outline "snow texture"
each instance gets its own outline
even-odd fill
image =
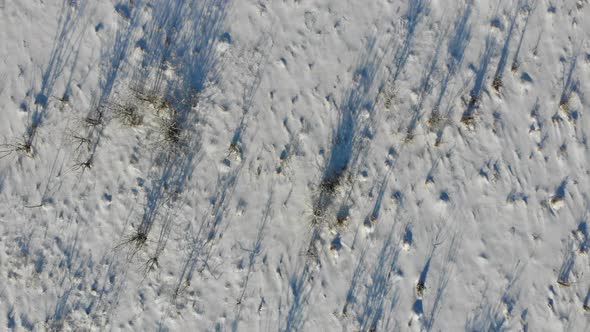
[[[0,331],[586,331],[590,325],[590,230],[590,119],[590,2],[586,0],[103,0],[0,0]]]

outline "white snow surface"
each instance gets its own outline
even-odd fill
[[[590,3],[586,0],[456,0],[0,0],[0,331],[586,331],[590,323],[590,228],[590,118]]]

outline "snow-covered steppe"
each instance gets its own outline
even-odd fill
[[[0,331],[587,331],[590,325],[590,117],[590,1],[583,0],[0,0]]]

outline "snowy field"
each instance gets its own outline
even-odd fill
[[[0,331],[589,331],[590,323],[590,117],[590,1],[583,0],[0,0]]]

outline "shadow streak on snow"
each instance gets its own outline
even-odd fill
[[[143,7],[143,2],[139,1],[132,8],[127,8],[128,14],[126,18],[119,19],[122,21],[116,31],[114,36],[107,46],[102,49],[101,54],[101,61],[99,90],[94,97],[89,110],[84,120],[82,121],[84,133],[79,134],[75,134],[75,139],[81,143],[80,146],[85,145],[86,151],[80,151],[77,157],[77,164],[73,169],[78,169],[83,171],[92,167],[98,148],[102,140],[104,131],[111,119],[111,107],[109,103],[126,58],[127,58],[134,34],[139,26],[139,16]]]
[[[271,45],[268,50],[263,50],[261,57],[256,64],[256,73],[254,74],[253,81],[249,84],[248,88],[245,88],[242,95],[242,112],[239,123],[235,130],[234,129],[229,148],[230,153],[236,153],[241,160],[244,156],[244,145],[242,139],[247,128],[247,123],[248,117],[254,105],[254,100],[262,80],[262,75],[267,63],[273,47],[273,42],[271,37],[270,39]]]
[[[91,290],[97,293],[97,297],[93,297],[85,308],[86,312],[94,312],[93,318],[96,324],[102,327],[109,323],[109,318],[110,320],[117,308],[121,296],[124,291],[126,279],[126,269],[121,263],[119,259],[115,256],[107,254],[103,256],[99,263],[103,268],[104,271],[100,270],[96,271],[92,280]],[[107,313],[105,318],[102,313]]]
[[[397,263],[400,251],[399,243],[394,243],[393,227],[385,240],[374,265],[370,277],[371,283],[366,292],[364,300],[360,307],[360,311],[357,315],[357,321],[361,331],[372,331],[376,330],[381,319],[383,319],[386,302],[389,298],[391,312],[396,308],[398,297],[396,291],[390,298],[391,281],[394,274],[397,273]]]
[[[218,80],[219,70],[216,46],[225,23],[230,0],[208,0],[194,2],[187,11],[192,18],[187,24],[187,33],[180,38],[175,56],[177,60],[172,62],[180,78],[171,86],[172,90],[168,93],[176,100],[187,102],[192,99],[193,93],[203,91],[206,87],[208,82],[214,82]]]
[[[502,86],[502,79],[508,59],[510,44],[514,30],[516,26],[516,20],[518,16],[518,12],[519,8],[517,8],[513,14],[510,20],[510,24],[504,42],[501,52],[500,60],[499,61],[493,78],[492,87],[498,92]]]
[[[391,165],[388,170],[379,184],[379,187],[376,199],[371,212],[365,219],[364,223],[367,227],[371,225],[378,221],[382,205],[388,186],[390,177],[393,170],[393,165]]]
[[[587,311],[590,311],[590,289],[588,289],[587,294],[585,296],[583,303],[583,309]]]
[[[463,62],[465,51],[471,39],[471,27],[470,20],[473,9],[473,0],[469,0],[465,7],[454,23],[454,27],[451,39],[449,40],[448,47],[448,51],[449,57],[447,63],[447,69],[450,76],[454,76],[458,71]]]
[[[468,124],[474,120],[475,114],[479,106],[481,95],[489,64],[494,53],[496,44],[495,38],[489,34],[486,38],[484,50],[480,56],[479,66],[476,71],[475,76],[475,82],[470,92],[467,108],[462,115],[461,122]]]
[[[38,130],[41,126],[46,117],[49,110],[49,99],[54,97],[56,83],[69,65],[70,74],[63,97],[56,99],[67,101],[70,87],[72,80],[72,75],[77,63],[79,51],[84,34],[84,25],[83,18],[85,15],[87,7],[87,1],[84,0],[74,3],[68,0],[63,0],[60,11],[60,16],[58,22],[58,30],[54,39],[53,44],[48,63],[43,71],[41,86],[39,91],[35,96],[34,106],[30,113],[29,123],[23,138],[22,148],[31,155],[34,141]]]
[[[471,28],[470,19],[472,12],[473,1],[469,1],[455,21],[453,30],[447,46],[447,51],[446,72],[443,76],[440,83],[440,89],[434,103],[428,123],[431,130],[436,131],[437,135],[435,146],[438,146],[442,141],[442,136],[445,128],[450,120],[452,109],[452,100],[441,113],[443,102],[448,92],[450,83],[459,71],[463,62],[465,51],[471,39]]]
[[[45,321],[45,327],[51,330],[63,330],[65,322],[78,316],[77,311],[88,316],[92,325],[103,327],[108,324],[118,303],[119,298],[123,289],[124,278],[120,267],[114,258],[107,255],[103,256],[99,261],[95,262],[91,253],[85,253],[81,251],[80,233],[78,229],[75,234],[65,241],[58,237],[53,238],[61,256],[52,266],[50,262],[44,262],[41,267],[37,269],[37,273],[49,273],[55,283],[55,288],[57,292],[53,306],[46,308]]]
[[[120,73],[122,67],[127,56],[136,30],[139,26],[139,16],[143,7],[143,1],[135,1],[133,6],[130,10],[130,15],[127,21],[122,21],[123,27],[118,28],[113,39],[107,47],[102,50],[101,59],[104,59],[101,70],[101,80],[99,86],[99,92],[97,104],[97,108],[105,107],[108,102]]]
[[[367,247],[364,247],[359,258],[356,266],[347,292],[342,314],[345,318],[357,305],[359,311],[356,312],[357,321],[363,332],[372,329],[376,329],[378,325],[384,326],[383,331],[390,331],[398,329],[398,322],[395,318],[394,312],[397,307],[397,303],[399,299],[399,288],[394,289],[393,294],[389,295],[392,275],[397,272],[397,261],[400,250],[400,241],[393,243],[393,235],[396,223],[391,228],[387,237],[384,241],[370,276],[371,280],[371,285],[367,290],[365,294],[364,301],[360,303],[359,285],[366,275],[367,261]],[[411,246],[411,232],[408,224],[401,240]],[[399,193],[395,195],[398,202],[398,211],[403,205],[403,199]],[[384,312],[387,299],[389,299],[389,304],[388,313]],[[385,179],[380,190],[384,191],[383,187],[387,182]]]
[[[577,229],[574,233],[578,239],[579,241],[579,248],[578,250],[582,253],[587,253],[590,248],[590,232],[589,232],[587,219],[583,219],[579,224]],[[586,214],[588,214],[590,211],[587,210]]]
[[[464,9],[461,15],[455,20],[452,34],[447,47],[448,57],[446,65],[447,71],[443,77],[441,83],[441,87],[437,98],[433,108],[433,113],[438,112],[446,93],[452,79],[458,72],[463,62],[465,51],[471,39],[471,26],[469,22],[472,11],[472,1],[470,1]]]
[[[83,305],[75,298],[70,300],[70,296],[76,287],[82,285],[84,282],[86,271],[84,264],[84,258],[80,255],[79,246],[79,234],[77,230],[75,236],[65,243],[60,237],[55,237],[54,240],[62,256],[57,265],[53,267],[57,272],[55,277],[57,293],[53,309],[46,309],[45,325],[52,330],[61,330],[64,324],[64,320],[74,311]]]
[[[430,0],[415,0],[409,2],[408,8],[405,14],[405,37],[400,48],[397,49],[394,56],[394,64],[396,68],[392,78],[392,86],[396,83],[399,78],[412,51],[418,25],[419,25],[424,17],[429,14],[430,8]]]
[[[411,115],[411,119],[407,129],[406,138],[407,141],[413,139],[416,128],[423,114],[423,106],[427,96],[432,92],[432,79],[437,69],[442,46],[447,34],[445,31],[438,34],[438,40],[429,64],[424,70],[418,89],[418,100],[416,104],[412,106]]]
[[[423,293],[426,289],[426,283],[432,262],[437,249],[441,245],[444,240],[441,240],[442,233],[443,227],[437,229],[438,230],[436,234],[432,240],[431,247],[430,251],[426,259],[426,261],[419,276],[419,279],[416,286],[416,290],[417,298],[412,307],[415,314],[421,317],[424,315],[424,310],[423,299],[424,293]]]
[[[258,257],[262,252],[262,242],[265,230],[270,218],[273,198],[272,190],[267,202],[266,206],[263,212],[262,219],[259,225],[255,241],[252,244],[252,248],[241,248],[249,252],[247,266],[246,276],[242,287],[242,291],[237,301],[237,307],[238,305],[236,316],[232,324],[232,331],[237,332],[238,330],[238,326],[241,316],[242,304],[254,266]]]
[[[577,87],[577,83],[574,79],[574,75],[576,70],[578,57],[579,55],[579,50],[574,50],[572,55],[569,60],[569,67],[566,72],[564,67],[562,80],[563,86],[559,102],[559,107],[567,111],[568,107],[569,99],[571,94]]]
[[[532,4],[527,0],[521,9],[524,9],[526,13],[525,22],[519,40],[513,59],[511,67],[511,72],[516,72],[520,66],[520,62],[519,58],[521,49],[530,19],[532,13],[536,8],[536,4],[537,6],[536,0],[532,0]]]
[[[216,0],[184,2],[173,0],[169,0],[150,7],[153,16],[146,29],[147,37],[137,43],[145,50],[141,68],[133,73],[133,88],[142,96],[159,96],[169,109],[171,118],[165,123],[174,132],[167,134],[180,135],[187,128],[192,128],[197,121],[194,109],[204,97],[203,93],[208,82],[218,80],[216,46],[226,16],[228,0]],[[91,166],[102,138],[104,130],[111,118],[109,102],[125,58],[139,24],[139,16],[146,5],[142,2],[137,2],[129,10],[129,23],[125,29],[117,32],[112,48],[105,56],[109,59],[105,67],[101,89],[97,104],[92,109],[87,119],[90,124],[87,137],[89,154],[80,164],[86,168]],[[169,69],[173,69],[176,75],[173,79],[167,79],[164,74]]]
[[[366,271],[365,261],[366,257],[366,246],[362,251],[352,275],[351,281],[346,294],[345,303],[343,307],[342,314],[345,318],[348,316],[350,308],[354,309],[354,305],[357,304],[358,299],[356,294],[358,290],[359,285],[363,278]]]
[[[443,297],[447,287],[452,271],[452,264],[455,262],[459,248],[459,239],[456,233],[452,238],[447,253],[447,255],[440,274],[437,279],[436,290],[430,311],[425,317],[424,324],[426,331],[431,331],[433,328],[443,303]]]
[[[398,45],[392,60],[395,70],[389,69],[390,73],[393,72],[383,86],[379,87],[380,93],[385,93],[383,101],[385,108],[389,109],[391,107],[392,101],[396,93],[396,84],[400,76],[403,72],[408,59],[412,53],[418,26],[422,22],[423,18],[429,14],[430,10],[430,0],[417,0],[409,2],[407,10],[404,15],[403,26],[405,33],[404,38],[400,46]]]
[[[328,208],[332,203],[336,189],[341,183],[347,170],[355,169],[361,149],[365,149],[360,141],[362,132],[370,122],[374,115],[375,97],[375,88],[379,83],[379,72],[381,68],[382,57],[378,55],[375,38],[368,41],[367,49],[361,56],[354,72],[354,85],[348,89],[341,104],[337,105],[338,111],[338,122],[333,134],[329,155],[323,170],[318,194],[313,203],[314,218],[322,218]],[[368,117],[364,118],[364,112],[368,113]]]
[[[151,184],[146,190],[144,211],[135,235],[140,244],[145,242],[156,221],[161,217],[162,231],[158,242],[164,244],[158,247],[155,257],[150,257],[153,261],[164,249],[170,229],[169,223],[174,220],[162,215],[161,210],[165,205],[168,210],[173,212],[177,210],[180,197],[185,191],[187,183],[191,180],[195,166],[198,162],[201,145],[198,129],[200,107],[205,98],[206,87],[208,83],[217,79],[217,59],[215,46],[224,23],[228,1],[223,0],[215,1],[211,0],[183,8],[180,12],[183,16],[172,21],[170,29],[176,29],[178,20],[182,19],[184,25],[175,37],[178,44],[167,43],[171,53],[171,61],[177,73],[174,79],[167,80],[163,86],[164,98],[167,102],[170,113],[170,119],[166,129],[174,134],[173,139],[163,143],[161,148],[157,149],[150,174]],[[235,184],[235,175],[221,185],[224,193]],[[160,17],[160,11],[168,11],[167,6],[153,8],[156,17]]]
[[[138,228],[138,233],[148,236],[155,221],[160,214],[160,210],[165,204],[173,205],[181,194],[183,193],[187,184],[191,179],[195,164],[197,160],[200,147],[197,142],[190,142],[186,147],[186,153],[162,153],[158,155],[154,161],[155,170],[151,174],[151,183],[146,192],[145,203],[141,222]]]
[[[185,289],[191,284],[195,271],[202,272],[205,268],[209,268],[208,262],[214,242],[218,239],[221,226],[225,218],[227,212],[228,206],[232,199],[236,185],[240,176],[242,165],[232,170],[226,175],[218,177],[217,184],[216,195],[212,202],[212,208],[211,212],[203,218],[198,226],[193,223],[189,223],[186,230],[186,240],[188,244],[184,255],[182,259],[182,267],[174,291],[173,297],[176,299],[181,293]],[[226,223],[225,228],[229,225]]]
[[[566,287],[570,285],[570,275],[572,272],[575,265],[576,252],[575,249],[575,243],[570,239],[566,244],[565,251],[564,249],[562,263],[559,270],[558,275],[557,282],[561,285]]]
[[[290,306],[285,319],[285,326],[282,331],[286,332],[301,331],[305,324],[305,314],[304,310],[308,302],[312,287],[309,285],[309,280],[311,276],[310,265],[306,262],[301,270],[300,274],[296,274],[289,277],[289,283],[291,294]]]
[[[330,208],[335,198],[336,192],[343,181],[347,172],[351,176],[357,165],[361,152],[366,149],[365,143],[361,141],[363,132],[367,130],[374,118],[376,97],[376,88],[379,83],[379,74],[383,57],[378,55],[376,40],[371,37],[365,50],[359,59],[354,72],[354,84],[346,91],[343,101],[340,105],[335,105],[338,111],[338,122],[333,134],[329,155],[322,173],[318,191],[313,198],[312,207],[312,233],[306,253],[307,258],[319,265],[320,261],[317,244],[321,239],[321,225],[325,222]],[[347,210],[343,206],[342,211]]]
[[[508,317],[511,316],[520,296],[520,287],[518,283],[524,269],[524,267],[519,260],[515,265],[511,274],[507,276],[508,283],[502,292],[500,299],[495,304],[490,298],[484,294],[480,305],[473,314],[468,317],[465,328],[465,332],[486,331],[490,331],[499,332],[511,329],[507,326],[508,322]]]
[[[159,1],[151,10],[152,18],[144,31],[144,36],[136,43],[143,49],[144,53],[139,69],[134,74],[134,78],[142,92],[146,92],[161,93],[165,79],[164,74],[165,70],[169,67],[178,48],[183,47],[180,43],[180,35],[183,30],[183,20],[193,20],[188,16],[189,12],[189,5],[192,1],[187,2],[174,0]],[[153,78],[149,77],[155,70],[155,75]]]

